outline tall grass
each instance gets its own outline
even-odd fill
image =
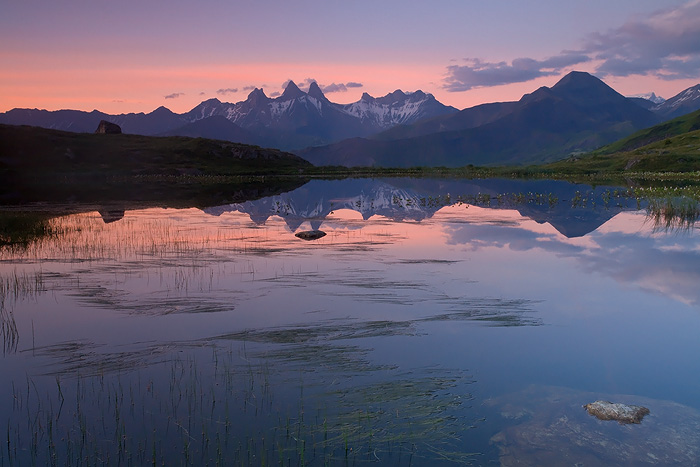
[[[14,305],[19,300],[35,298],[44,288],[44,283],[41,271],[33,273],[20,272],[15,269],[11,274],[5,275],[0,275],[0,333],[3,343],[3,355],[16,352],[19,342],[19,333],[15,319],[14,312]]]

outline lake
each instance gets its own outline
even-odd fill
[[[700,461],[700,248],[695,215],[654,209],[654,203],[628,188],[578,185],[560,181],[482,180],[350,179],[312,181],[293,191],[237,203],[199,208],[144,207],[139,210],[120,205],[38,204],[4,207],[5,224],[20,226],[0,250],[0,311],[3,351],[0,361],[0,465],[464,465],[697,465]],[[582,408],[596,399],[648,407],[649,413],[638,425],[599,420]],[[295,233],[320,230],[326,235],[310,241],[298,238]],[[667,202],[683,207],[689,202],[677,197]]]

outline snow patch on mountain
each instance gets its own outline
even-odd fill
[[[294,98],[290,100],[283,100],[285,101],[276,100],[268,104],[272,116],[279,119],[281,115],[288,112],[293,106],[296,101]]]
[[[344,112],[357,118],[364,122],[370,122],[384,129],[395,125],[412,123],[427,115],[430,109],[434,110],[441,105],[436,101],[432,95],[417,91],[413,93],[404,93],[399,90],[381,98],[374,98],[365,93],[358,102],[347,104],[341,107]]]
[[[700,99],[700,86],[695,86],[687,89],[683,92],[675,97],[671,100],[667,101],[669,106],[672,108],[675,108],[681,105],[685,102],[692,101]]]

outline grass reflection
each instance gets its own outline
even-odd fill
[[[698,220],[700,219],[700,203],[697,199],[687,198],[674,198],[668,197],[664,198],[650,199],[647,209],[647,214],[648,220],[652,223],[654,231],[688,231],[694,229]]]

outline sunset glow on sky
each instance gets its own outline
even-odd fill
[[[244,100],[253,87],[262,87],[271,98],[282,91],[282,84],[290,78],[301,85],[315,79],[332,102],[346,103],[358,100],[363,92],[379,97],[395,90],[431,92],[439,101],[460,109],[487,102],[515,100],[541,86],[551,86],[571,69],[591,72],[625,95],[653,92],[667,98],[700,81],[700,0],[597,0],[566,2],[547,0],[535,2],[442,0],[436,3],[401,1],[324,2],[308,0],[293,2],[253,1],[94,1],[50,2],[29,0],[5,3],[0,9],[0,111],[21,108],[99,110],[110,113],[149,112],[162,105],[176,112],[186,112],[205,99],[215,97],[228,103]]]

